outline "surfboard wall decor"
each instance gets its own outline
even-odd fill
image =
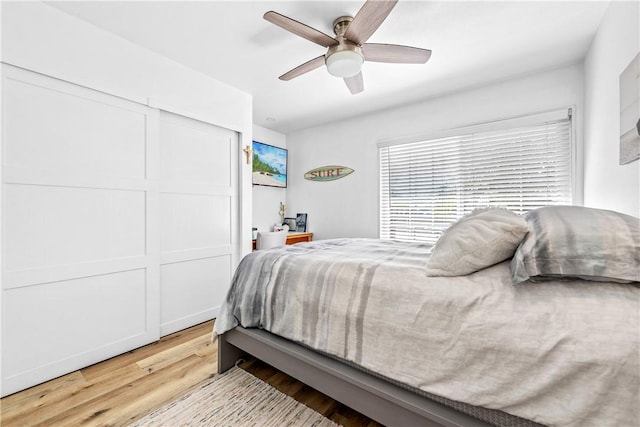
[[[344,177],[354,172],[354,169],[344,166],[330,165],[316,168],[309,171],[304,174],[304,178],[311,181],[316,181],[320,182],[331,181],[339,179]]]

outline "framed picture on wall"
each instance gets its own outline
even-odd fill
[[[639,52],[635,57],[621,74],[619,79],[620,89],[620,156],[619,165],[627,164],[640,159],[640,56]]]
[[[307,214],[305,213],[297,213],[296,220],[296,231],[299,232],[306,232],[307,230]]]
[[[287,188],[287,174],[288,150],[286,149],[266,144],[257,141],[253,141],[252,180],[253,185],[258,185]]]

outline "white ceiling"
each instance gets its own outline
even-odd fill
[[[390,15],[368,42],[400,44],[432,49],[432,58],[424,65],[365,63],[363,67],[365,92],[352,96],[343,81],[329,75],[324,67],[287,82],[279,81],[279,76],[300,64],[325,53],[325,49],[262,20],[262,15],[271,9],[333,36],[332,21],[342,15],[355,15],[364,1],[174,1],[93,1],[49,2],[50,5],[248,93],[254,97],[254,123],[283,133],[420,100],[489,83],[577,62],[584,57],[608,5],[608,1],[400,1]]]

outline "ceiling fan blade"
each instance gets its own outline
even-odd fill
[[[378,44],[372,43],[363,45],[362,50],[364,57],[366,61],[390,63],[413,63],[418,64],[427,62],[431,55],[431,50],[407,46],[388,44]]]
[[[386,18],[399,0],[367,0],[357,13],[345,32],[344,37],[360,45],[366,42],[369,38],[378,28]]]
[[[325,64],[325,55],[320,56],[315,58],[302,64],[279,77],[280,80],[288,81],[303,74],[307,73]]]
[[[338,41],[324,33],[311,27],[273,11],[269,11],[264,14],[263,18],[268,21],[290,32],[315,43],[324,47],[328,47],[339,43]]]
[[[356,94],[362,92],[364,89],[362,72],[361,72],[351,77],[344,78],[345,83],[352,94]]]

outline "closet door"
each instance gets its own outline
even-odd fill
[[[160,311],[161,336],[216,317],[229,286],[238,251],[238,136],[235,132],[181,116],[161,111],[159,128],[160,146]]]
[[[157,112],[139,104],[9,66],[3,66],[2,219],[2,391],[5,395],[154,341],[159,337],[159,313],[158,191],[152,175],[157,158]]]

